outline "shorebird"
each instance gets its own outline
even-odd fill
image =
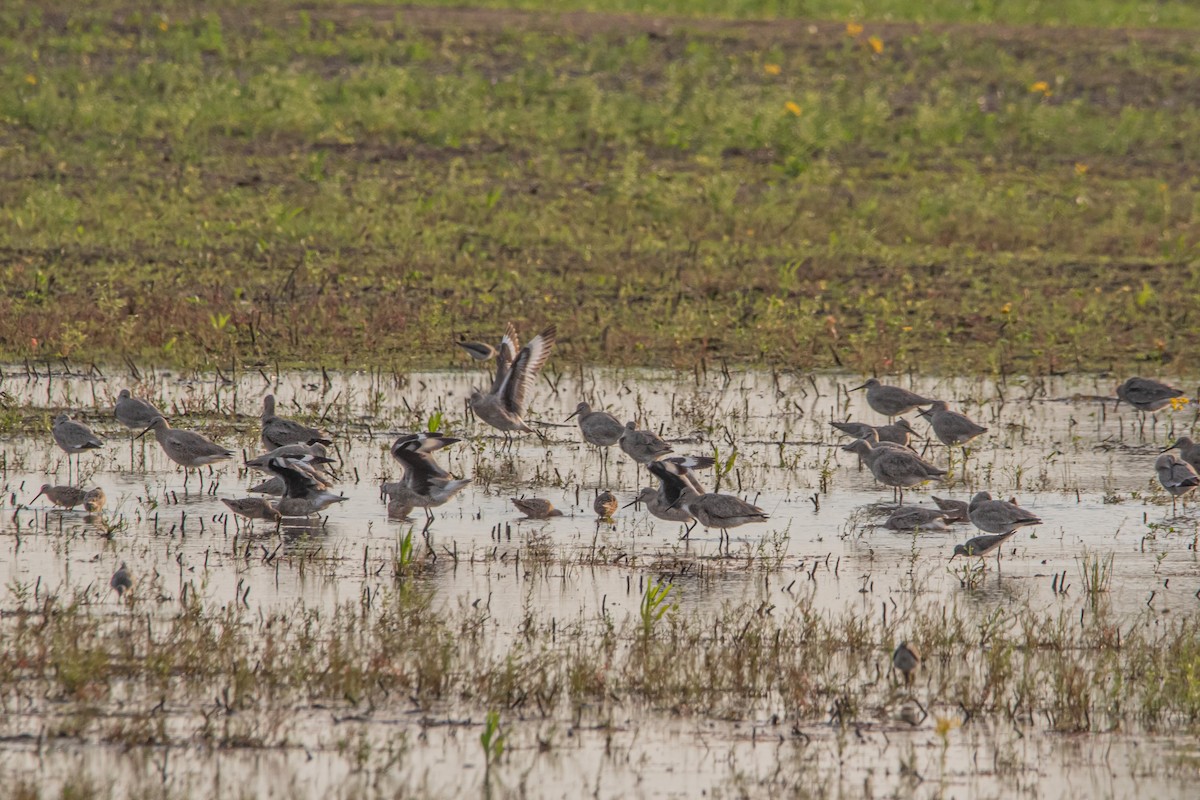
[[[414,506],[399,499],[390,499],[387,505],[387,515],[389,519],[398,520],[403,520],[408,518]]]
[[[438,465],[431,454],[461,440],[427,432],[415,434],[404,434],[397,438],[391,447],[391,455],[404,467],[404,477],[389,495],[395,503],[424,508],[428,524],[432,522],[433,516],[430,508],[442,505],[471,483],[471,479],[458,479]]]
[[[1180,450],[1180,457],[1194,468],[1200,469],[1200,444],[1193,441],[1190,437],[1183,436],[1176,439],[1173,444],[1160,451],[1164,453],[1177,448]]]
[[[203,490],[203,476],[198,467],[229,459],[234,453],[212,442],[200,434],[188,430],[173,429],[163,417],[158,416],[152,422],[137,438],[141,437],[152,431],[165,454],[173,461],[183,467],[185,471],[184,487],[186,492],[189,469],[196,469],[200,476],[201,488]]]
[[[638,496],[624,507],[641,503],[646,505],[648,511],[654,516],[665,521],[679,522],[689,526],[688,532],[695,521],[689,512],[674,503],[679,497],[672,491],[672,496],[668,498],[668,481],[660,479],[658,488],[646,487],[641,490]],[[673,456],[662,459],[659,463],[666,465],[669,470],[688,484],[698,494],[704,494],[705,490],[694,475],[693,470],[711,468],[715,463],[715,459],[707,456]]]
[[[893,653],[892,662],[894,668],[901,672],[907,685],[911,685],[913,674],[922,661],[918,650],[904,641],[899,644]]]
[[[544,365],[555,343],[556,326],[551,324],[522,349],[517,350],[518,341],[514,327],[510,323],[497,354],[497,373],[491,388],[486,394],[477,389],[470,396],[469,405],[479,419],[504,433],[511,442],[511,432],[536,432],[523,421],[529,388]]]
[[[1155,380],[1138,377],[1131,377],[1115,389],[1119,402],[1125,401],[1140,411],[1154,413],[1171,404],[1172,399],[1186,397],[1185,392]]]
[[[622,450],[638,464],[648,464],[672,452],[672,447],[652,431],[637,429],[634,421],[629,421],[626,425],[619,439],[619,444]]]
[[[987,431],[986,427],[980,426],[961,413],[949,410],[945,402],[939,400],[932,403],[929,409],[919,411],[919,414],[928,420],[937,439],[949,447],[956,445],[965,445]]]
[[[718,528],[721,532],[721,538],[726,547],[726,554],[729,554],[730,539],[728,529],[749,523],[764,521],[769,517],[762,509],[732,495],[713,493],[697,493],[691,484],[680,475],[676,465],[670,462],[653,461],[648,463],[648,469],[663,482],[666,497],[672,506],[681,507],[700,524],[707,528]]]
[[[307,457],[313,457],[310,463],[315,465],[320,464],[334,463],[332,459],[327,458],[327,449],[320,443],[312,444],[293,444],[281,446],[246,461],[245,465],[265,472],[267,463],[273,458],[286,458],[294,460],[301,460]]]
[[[278,509],[271,501],[261,498],[242,498],[238,499],[222,498],[221,502],[237,515],[252,520],[264,520],[272,522],[278,522],[283,518]]]
[[[999,569],[1000,559],[1000,545],[1014,534],[1016,529],[1004,533],[988,534],[975,537],[962,544],[956,545],[950,560],[953,560],[956,556],[961,555],[968,557],[980,557],[981,562],[986,555],[996,549],[997,554],[997,565]]]
[[[331,492],[309,474],[307,470],[300,469],[297,464],[286,458],[273,458],[268,463],[268,470],[284,480],[285,490],[281,499],[274,504],[281,517],[307,517],[318,513],[333,504],[346,501],[346,497]]]
[[[52,427],[52,434],[55,441],[68,455],[69,479],[70,477],[70,455],[76,455],[76,475],[78,476],[78,462],[79,454],[88,450],[103,448],[104,442],[86,424],[73,420],[67,412],[57,415]]]
[[[83,504],[89,492],[73,486],[53,486],[49,484],[43,484],[38,493],[30,500],[28,505],[32,505],[39,497],[45,496],[54,505],[67,509],[71,509]]]
[[[971,500],[969,506],[969,519],[978,528],[986,533],[997,534],[1010,534],[1021,527],[1038,525],[1043,523],[1039,517],[1011,502],[993,499],[988,492],[978,492]]]
[[[873,433],[879,443],[893,443],[908,447],[912,437],[919,436],[906,419],[901,418],[894,423],[881,426],[873,426],[866,423],[851,421],[830,423],[834,428],[855,438],[869,439]]]
[[[139,398],[133,397],[129,389],[121,389],[114,407],[114,415],[121,424],[130,429],[143,430],[151,424],[155,417],[165,416],[154,405],[147,401]]]
[[[90,513],[95,513],[100,511],[106,506],[106,495],[102,488],[97,487],[85,493],[83,503],[85,510]]]
[[[606,491],[601,493],[594,499],[593,508],[598,518],[602,520],[612,520],[613,516],[618,508],[618,501],[615,495],[611,491]]]
[[[459,341],[455,343],[464,350],[473,359],[479,361],[486,361],[496,357],[498,351],[492,346],[483,342],[469,341]]]
[[[840,449],[858,454],[866,463],[876,480],[883,484],[899,491],[898,503],[902,504],[904,488],[918,485],[927,481],[940,479],[947,472],[922,459],[910,450],[893,447],[873,446],[865,440],[858,439]]]
[[[625,427],[610,413],[600,410],[593,411],[588,403],[580,402],[577,406],[576,411],[567,417],[565,421],[578,417],[578,424],[585,442],[603,448],[607,448],[618,443],[621,437],[625,432]]]
[[[866,389],[866,397],[868,405],[877,412],[891,418],[904,414],[918,407],[932,404],[935,401],[900,387],[885,385],[873,378],[867,381],[862,385],[850,390],[855,391]]]
[[[563,516],[562,512],[554,507],[550,501],[539,498],[515,498],[510,498],[514,506],[529,519],[543,520],[558,516]]]
[[[276,403],[273,395],[267,394],[263,400],[263,409],[261,415],[261,440],[265,448],[269,450],[293,444],[302,444],[311,445],[317,442],[325,446],[333,443],[327,432],[308,426],[287,418],[276,416],[275,411]]]
[[[944,514],[945,521],[949,523],[969,521],[969,503],[965,501],[940,498],[936,496],[931,496],[937,506]]]
[[[1158,456],[1155,466],[1159,482],[1172,498],[1172,511],[1175,512],[1177,498],[1187,494],[1195,489],[1200,483],[1200,476],[1192,465],[1169,453]]]
[[[120,566],[113,574],[110,579],[110,587],[117,592],[119,600],[123,597],[123,593],[132,588],[132,579],[125,562],[121,562]]]
[[[890,530],[907,532],[920,530],[931,531],[943,531],[947,529],[943,511],[919,506],[901,506],[894,510],[882,526]]]

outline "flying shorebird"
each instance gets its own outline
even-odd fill
[[[518,351],[518,337],[510,322],[497,354],[497,373],[491,388],[486,394],[476,389],[469,398],[469,405],[478,418],[504,433],[511,442],[511,432],[535,432],[522,419],[526,409],[529,390],[546,361],[555,343],[556,325],[549,325],[527,345]]]
[[[472,482],[470,478],[458,479],[438,465],[431,454],[461,440],[428,432],[414,434],[404,434],[397,438],[391,447],[391,454],[404,468],[404,477],[389,494],[393,502],[398,502],[401,506],[422,507],[425,511],[427,522],[431,524],[433,517],[430,508],[441,506]]]
[[[333,504],[346,501],[347,497],[331,492],[293,461],[286,458],[273,458],[268,463],[268,471],[283,479],[286,487],[282,498],[274,504],[281,517],[308,517],[316,514]]]
[[[473,359],[479,361],[486,361],[496,357],[498,351],[492,345],[481,342],[463,340],[455,343],[460,347]]]
[[[287,418],[276,416],[275,411],[276,405],[274,396],[268,393],[263,400],[263,409],[261,415],[261,442],[269,450],[293,444],[311,445],[317,442],[325,446],[333,443],[327,432],[303,424]]]
[[[151,431],[155,433],[156,439],[164,452],[170,459],[184,468],[185,472],[184,486],[186,491],[189,469],[196,469],[200,476],[201,488],[203,490],[203,479],[199,467],[228,459],[234,453],[212,442],[200,434],[192,431],[171,428],[165,418],[158,416],[152,422],[137,438],[141,438]]]

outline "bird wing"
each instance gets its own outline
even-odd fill
[[[521,416],[526,406],[528,389],[545,363],[555,343],[556,325],[550,325],[535,337],[518,355],[500,391],[504,406],[511,413]]]
[[[513,365],[517,358],[520,347],[519,338],[513,325],[509,323],[497,349],[497,372],[489,394],[499,394],[504,386]]]
[[[286,459],[275,458],[268,461],[268,469],[283,480],[285,484],[284,498],[305,498],[312,492],[320,490],[316,482],[313,478]]]
[[[430,493],[433,479],[447,479],[452,477],[449,473],[440,467],[428,453],[421,452],[419,443],[411,442],[397,442],[392,449],[392,454],[403,466],[405,470],[404,481],[412,490],[418,494],[424,495]]]
[[[646,465],[651,473],[660,479],[660,491],[669,508],[679,503],[684,490],[689,484],[676,471],[678,465],[670,465],[663,462],[653,461]]]

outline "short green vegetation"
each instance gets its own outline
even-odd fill
[[[19,0],[0,9],[0,358],[133,359],[198,367],[261,363],[407,367],[462,364],[454,338],[494,340],[509,319],[526,328],[557,322],[562,361],[693,365],[701,359],[805,368],[973,370],[998,373],[1165,366],[1176,373],[1197,368],[1199,271],[1200,57],[1195,35],[1200,9],[1183,2],[880,3],[874,23],[857,4],[744,2],[722,10],[738,16],[812,15],[773,23],[315,3],[164,4],[157,10],[109,2],[78,6]],[[710,6],[662,0],[651,11],[704,14]],[[1071,24],[1164,26],[1111,31]]]

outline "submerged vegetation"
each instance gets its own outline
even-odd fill
[[[0,358],[134,359],[191,366],[265,362],[413,367],[455,364],[452,339],[491,337],[506,320],[559,324],[561,357],[572,361],[691,365],[702,359],[867,371],[905,368],[1040,372],[1154,362],[1180,373],[1195,368],[1200,120],[1194,30],[990,28],[974,22],[1197,25],[1189,4],[1129,4],[1003,4],[964,19],[960,4],[892,2],[880,10],[896,20],[961,22],[950,27],[842,18],[829,2],[811,5],[825,20],[750,22],[320,3],[171,4],[152,11],[109,0],[70,10],[43,0],[20,0],[0,10],[0,105],[3,188],[0,199]],[[788,15],[790,8],[765,2],[734,5],[737,16]]]

